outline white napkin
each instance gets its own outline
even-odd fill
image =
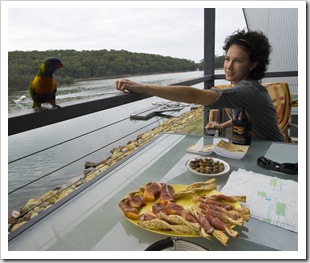
[[[251,217],[258,219],[295,232],[298,232],[298,187],[297,183],[291,180],[286,180],[274,177],[259,174],[239,168],[239,170],[231,173],[226,185],[222,188],[221,192],[227,195],[245,195],[247,198],[247,202],[242,206],[249,208],[251,213]]]

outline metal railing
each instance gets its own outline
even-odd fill
[[[96,112],[105,110],[122,105],[151,97],[151,96],[144,94],[122,93],[111,95],[104,98],[82,102],[66,103],[63,104],[61,109],[53,110],[47,110],[39,112],[36,112],[32,110],[23,111],[18,113],[11,114],[8,119],[8,134],[9,136],[34,129],[72,119]],[[182,85],[192,86],[201,83],[207,83],[215,80],[224,79],[224,74],[218,74],[214,75],[210,75],[199,78],[172,84],[171,86]],[[298,71],[290,71],[288,72],[271,72],[266,74],[266,77],[294,77],[298,76]],[[210,89],[210,86],[206,87]]]
[[[151,96],[145,94],[121,93],[117,94],[114,94],[100,99],[92,100],[81,102],[81,101],[62,104],[62,108],[53,110],[46,110],[38,112],[32,111],[34,110],[29,110],[17,113],[11,114],[8,119],[8,136],[27,131],[45,126],[60,122],[90,114],[126,104],[151,97]],[[195,84],[200,83],[212,78],[212,76],[206,76],[208,77],[199,78],[191,80],[173,84],[174,85],[186,85],[190,86]]]

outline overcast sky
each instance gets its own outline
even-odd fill
[[[163,8],[70,8],[48,8],[8,8],[8,51],[20,50],[24,51],[35,50],[64,49],[87,50],[113,49],[118,50],[123,49],[132,52],[140,52],[188,59],[198,62],[203,58],[203,8],[178,8],[177,3],[175,7]],[[216,13],[216,55],[223,55],[222,47],[225,37],[237,29],[244,29],[246,25],[241,8],[217,8]]]

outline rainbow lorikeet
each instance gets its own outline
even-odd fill
[[[53,73],[58,69],[63,68],[63,64],[60,59],[51,57],[45,60],[41,65],[37,74],[33,79],[30,84],[30,94],[32,98],[33,102],[33,108],[38,110],[42,110],[41,103],[49,103],[55,108],[60,108],[60,106],[56,104],[56,97],[57,85],[56,81],[53,76]]]

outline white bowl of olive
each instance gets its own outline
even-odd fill
[[[219,176],[225,174],[229,171],[230,171],[230,165],[226,162],[220,159],[209,157],[198,157],[190,159],[186,162],[186,166],[188,170],[196,174],[203,176],[210,176],[214,177]]]

